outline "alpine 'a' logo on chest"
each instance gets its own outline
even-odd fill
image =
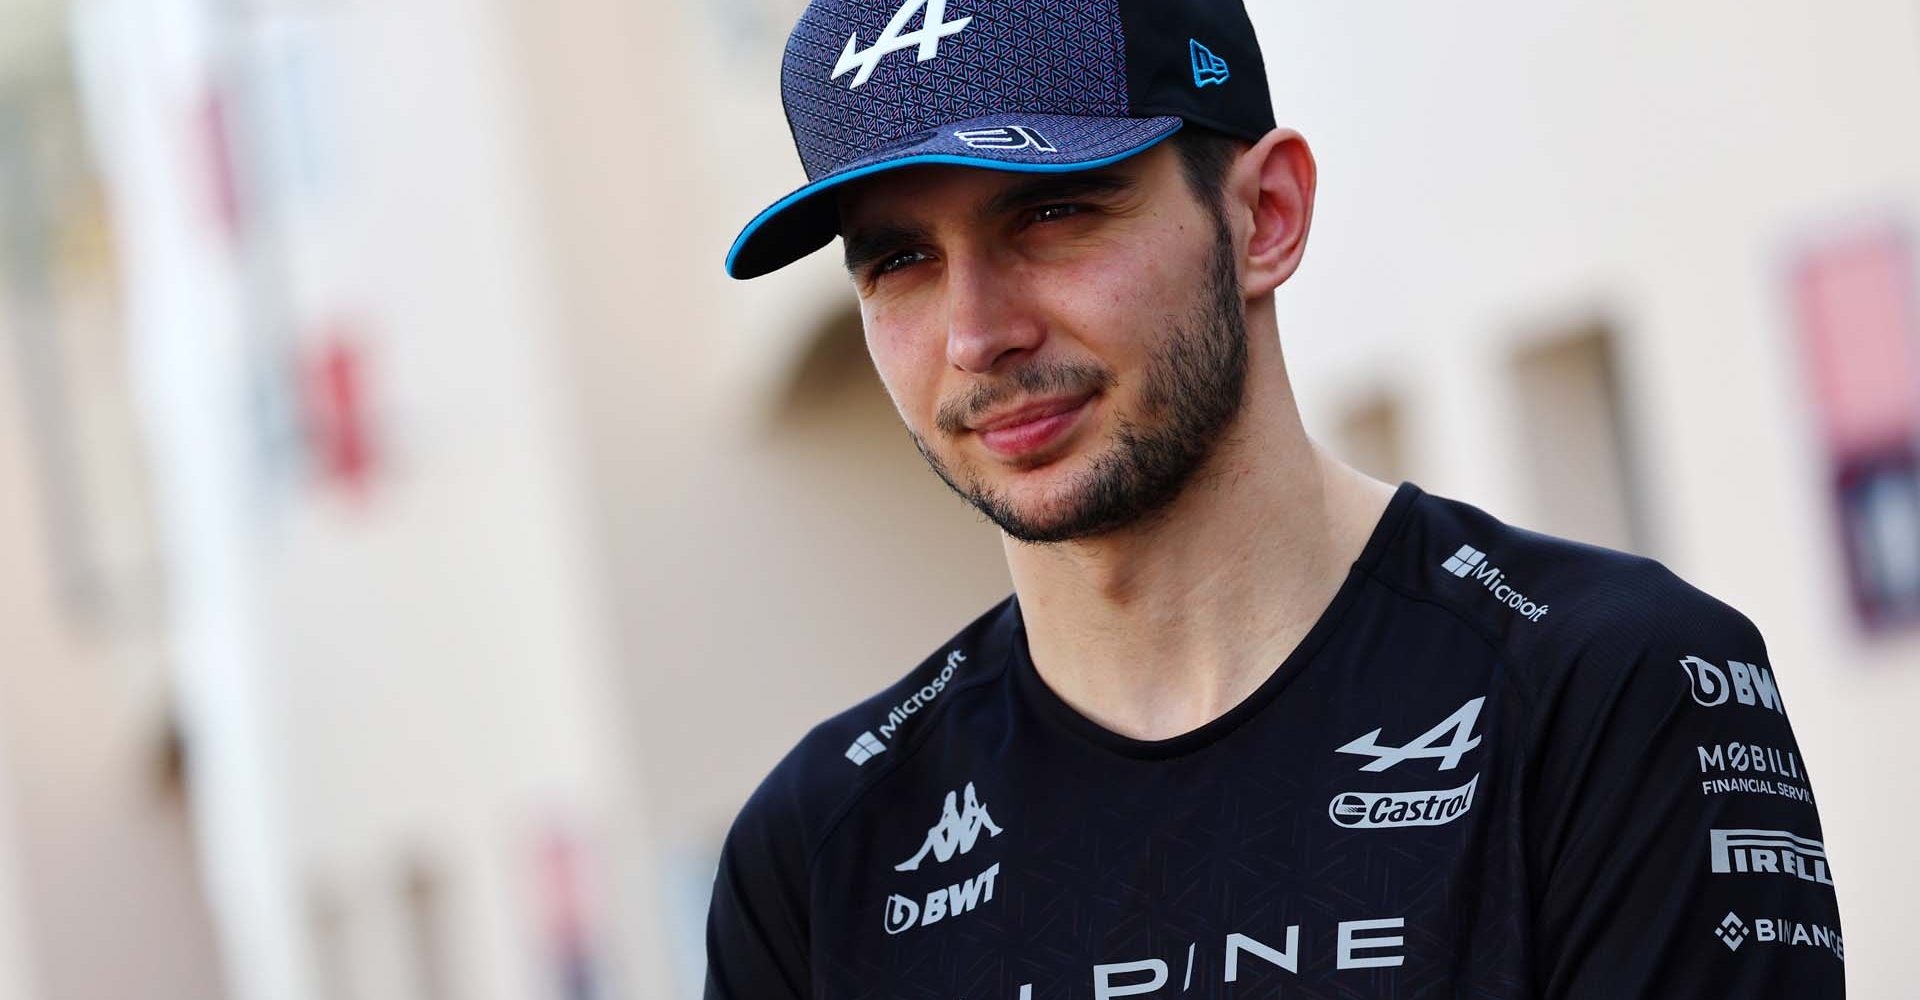
[[[1443,789],[1342,791],[1329,801],[1328,816],[1336,825],[1350,829],[1380,829],[1447,825],[1469,812],[1473,805],[1479,778],[1477,774],[1461,786]],[[1456,769],[1464,756],[1478,746],[1482,739],[1472,733],[1486,697],[1470,699],[1447,718],[1401,747],[1379,742],[1384,729],[1378,728],[1339,747],[1336,752],[1374,758],[1358,769],[1363,772],[1384,772],[1404,762],[1423,759],[1437,760],[1436,771]]]
[[[851,34],[829,78],[836,79],[851,71],[858,71],[850,83],[850,89],[857,89],[866,83],[882,58],[894,52],[917,47],[917,62],[926,62],[938,57],[940,40],[963,30],[972,20],[971,16],[945,21],[946,0],[905,0],[872,46],[860,51],[858,31]],[[902,33],[908,23],[924,10],[918,31]]]
[[[1359,768],[1366,772],[1382,772],[1406,761],[1418,759],[1438,759],[1437,770],[1452,770],[1459,765],[1463,756],[1480,744],[1480,737],[1471,735],[1486,697],[1482,696],[1468,701],[1447,718],[1404,746],[1381,745],[1378,741],[1384,730],[1378,728],[1338,748],[1337,752],[1374,757],[1373,761]],[[1450,734],[1451,738],[1444,745],[1439,741]]]

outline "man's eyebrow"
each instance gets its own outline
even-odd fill
[[[1008,187],[980,204],[975,211],[976,217],[985,220],[1036,204],[1090,196],[1122,194],[1138,186],[1134,178],[1110,169],[1041,175]],[[867,266],[901,246],[928,240],[928,232],[921,226],[902,224],[881,224],[855,228],[843,234],[845,266],[849,273],[857,274]]]
[[[909,225],[880,225],[858,228],[843,234],[846,271],[856,275],[867,266],[901,246],[923,241],[928,237],[926,231],[921,227]]]
[[[1111,195],[1125,193],[1137,187],[1132,177],[1110,169],[1070,173],[1042,175],[1004,189],[981,205],[976,214],[983,220],[1037,203],[1068,200],[1091,195]]]

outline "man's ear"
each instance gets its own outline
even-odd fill
[[[1274,129],[1242,154],[1230,169],[1228,210],[1248,229],[1240,273],[1243,294],[1250,300],[1271,293],[1297,270],[1305,250],[1315,196],[1317,172],[1312,153],[1304,138],[1291,129]]]

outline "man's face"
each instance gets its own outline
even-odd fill
[[[1244,302],[1235,271],[1233,244],[1223,219],[1193,196],[1175,150],[1164,144],[1121,163],[1093,172],[1033,175],[960,167],[911,168],[861,181],[840,198],[849,272],[859,292],[867,342],[876,365],[920,452],[945,482],[1011,536],[1031,543],[1094,537],[1138,523],[1167,508],[1204,464],[1242,406],[1247,364]]]

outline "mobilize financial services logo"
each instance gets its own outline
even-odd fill
[[[878,736],[874,729],[861,733],[846,749],[844,756],[858,767],[887,749],[887,744],[893,740],[900,726],[909,718],[934,701],[947,687],[957,669],[966,662],[966,656],[958,649],[949,653],[941,670],[925,684],[889,711],[886,721],[877,727]]]
[[[1812,805],[1813,799],[1795,752],[1755,743],[1736,742],[1696,745],[1702,794],[1708,796],[1733,793],[1745,793],[1777,796]]]
[[[969,781],[961,792],[947,791],[939,820],[930,828],[920,849],[907,860],[893,866],[897,872],[917,872],[930,853],[936,863],[946,863],[973,850],[983,832],[991,839],[1004,833],[978,798],[974,784]],[[966,913],[993,899],[995,882],[1000,866],[997,861],[970,878],[933,889],[920,900],[896,893],[889,896],[883,915],[886,933],[898,934],[916,926],[924,926]]]
[[[1511,608],[1529,621],[1538,622],[1549,612],[1549,605],[1535,602],[1508,584],[1504,572],[1488,560],[1485,553],[1468,545],[1463,545],[1443,562],[1443,569],[1459,578],[1470,578],[1479,583],[1497,600]]]
[[[1478,774],[1462,786],[1441,790],[1392,791],[1347,791],[1335,795],[1328,806],[1329,817],[1336,825],[1355,830],[1445,825],[1466,814],[1472,807],[1478,779]],[[1375,759],[1359,768],[1364,772],[1382,772],[1408,760],[1436,759],[1436,770],[1454,770],[1466,754],[1478,746],[1482,739],[1472,734],[1485,700],[1484,696],[1469,700],[1447,718],[1403,746],[1381,745],[1381,727],[1340,746],[1336,752],[1371,757]]]

